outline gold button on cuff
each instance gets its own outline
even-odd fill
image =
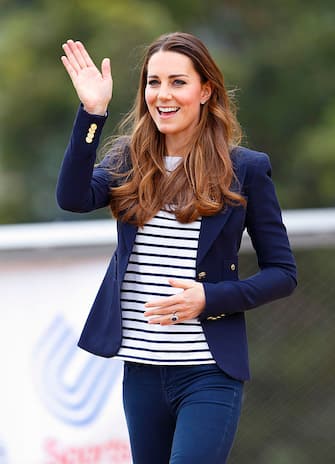
[[[235,264],[231,264],[230,269],[233,271],[237,270],[236,269],[236,265]]]
[[[97,127],[97,124],[93,123],[92,123],[89,128],[85,139],[87,143],[92,143],[92,142],[94,138]]]
[[[221,319],[227,316],[225,315],[227,314],[223,313],[217,316],[209,316],[208,315],[207,320],[209,320],[213,321]]]
[[[200,280],[205,278],[206,276],[206,272],[202,271],[198,273],[198,279]]]

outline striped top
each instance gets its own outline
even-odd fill
[[[143,315],[145,311],[144,304],[149,301],[181,292],[182,289],[172,287],[168,282],[169,277],[194,280],[196,273],[196,259],[201,219],[189,224],[182,224],[177,221],[173,213],[161,211],[143,227],[138,230],[121,289],[122,329],[122,343],[116,358],[131,361],[150,364],[181,365],[204,364],[214,363],[200,323],[197,318],[172,325],[164,326],[149,323]],[[175,163],[180,157],[167,157],[169,163]],[[167,169],[174,167],[170,164]]]

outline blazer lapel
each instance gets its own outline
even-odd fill
[[[208,251],[212,244],[219,234],[229,217],[233,209],[232,207],[226,207],[222,212],[216,215],[212,216],[204,216],[202,219],[199,238],[199,242],[197,256],[197,264],[199,264],[202,260]]]
[[[124,242],[125,250],[129,252],[129,254],[132,250],[138,228],[135,225],[127,223],[123,223],[119,225],[122,231],[122,237]]]
[[[118,222],[118,251],[119,249],[118,257],[118,261],[119,265],[118,269],[118,279],[121,285],[124,275],[126,271],[129,258],[132,250],[136,235],[137,230],[136,226],[128,223],[124,223]]]

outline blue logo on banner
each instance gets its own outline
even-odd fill
[[[34,353],[34,364],[37,386],[41,397],[48,410],[59,419],[70,425],[81,426],[91,423],[98,416],[106,402],[113,387],[121,372],[121,362],[108,360],[91,355],[77,348],[77,338],[62,316],[57,316],[45,332],[38,343]]]
[[[0,464],[8,464],[7,454],[6,449],[2,441],[0,441]]]

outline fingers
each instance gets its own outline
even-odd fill
[[[173,323],[170,318],[173,313],[178,313],[179,317],[178,322],[181,322],[194,317],[194,305],[190,305],[190,307],[186,306],[184,300],[180,298],[175,298],[176,295],[171,297],[167,297],[160,300],[155,300],[155,302],[144,304],[148,311],[145,311],[144,316],[148,318],[148,323],[153,324],[160,324],[164,325]]]
[[[183,300],[183,292],[180,292],[173,295],[148,302],[144,306],[147,308],[152,308],[157,307],[164,308],[172,306],[179,303]],[[190,289],[199,284],[191,280],[175,279],[168,279],[169,284],[176,288],[180,288],[185,290]]]
[[[172,286],[181,288],[185,290],[169,297],[162,298],[148,302],[144,305],[146,309],[144,316],[149,318],[148,322],[151,324],[158,324],[165,325],[182,322],[199,316],[205,306],[205,297],[203,285],[195,281],[178,279],[171,279],[169,281]],[[178,317],[178,321],[171,320],[171,314],[177,313]]]
[[[69,64],[70,64],[72,68],[75,72],[79,72],[81,68],[76,56],[74,52],[73,51],[76,47],[74,42],[72,41],[74,40],[69,40],[65,43],[64,43],[62,47],[64,51]]]
[[[164,312],[160,311],[148,316],[148,324],[170,325],[177,324],[197,318],[201,311],[194,308],[185,310],[185,308],[181,305],[176,305],[170,308]],[[175,315],[178,317],[175,321],[173,317]]]
[[[77,71],[75,70],[66,56],[62,56],[61,59],[62,62],[69,75],[72,80],[73,82],[77,74]]]
[[[170,316],[174,313],[183,309],[183,305],[180,302],[180,300],[175,300],[174,296],[168,297],[159,300],[155,300],[155,302],[151,302],[144,305],[147,309],[143,315],[148,318],[148,323],[153,324],[171,323]]]
[[[169,310],[169,312],[162,314],[156,314],[149,317],[148,318],[148,324],[170,325],[180,323],[190,318],[187,314],[186,312],[177,311],[177,308],[173,310]],[[177,314],[177,320],[173,320],[172,316]]]
[[[74,41],[70,38],[67,42],[62,45],[65,55],[61,57],[61,60],[72,80],[83,70],[90,68],[94,68],[98,74],[99,72],[94,63],[83,44],[79,41]],[[112,79],[111,72],[111,66],[109,58],[103,58],[101,66],[101,75],[104,81],[109,81]]]
[[[101,68],[101,72],[103,79],[111,79],[111,68],[110,59],[108,58],[104,58],[102,62]]]
[[[74,41],[70,39],[65,42],[62,47],[70,64],[75,71],[78,72],[82,69],[89,67],[95,67],[95,65],[85,48],[83,44],[79,41]]]
[[[83,51],[83,45],[79,42],[77,41],[75,42],[71,40],[68,40],[67,45],[68,43],[68,47],[71,51],[72,56],[76,61],[80,69],[84,68],[90,66],[88,65],[87,65],[84,57],[82,53]]]
[[[149,310],[153,310],[151,311],[159,309],[169,308],[180,302],[180,296],[178,295],[173,295],[168,297],[164,297],[160,299],[154,300],[150,302],[145,303],[144,307],[148,309]]]
[[[93,61],[87,51],[83,44],[79,41],[77,41],[76,40],[75,45],[76,43],[77,53],[80,53],[81,58],[86,65],[87,66],[95,66],[95,65]]]
[[[168,279],[170,285],[176,288],[188,289],[189,288],[193,287],[195,283],[193,280],[187,279],[189,280],[183,279]]]
[[[148,324],[152,325],[154,324],[163,326],[172,325],[174,325],[183,322],[183,321],[178,313],[174,312],[176,313],[172,313],[166,316],[156,317],[149,320],[148,319]],[[175,320],[174,321],[173,316],[177,315],[177,320]]]

